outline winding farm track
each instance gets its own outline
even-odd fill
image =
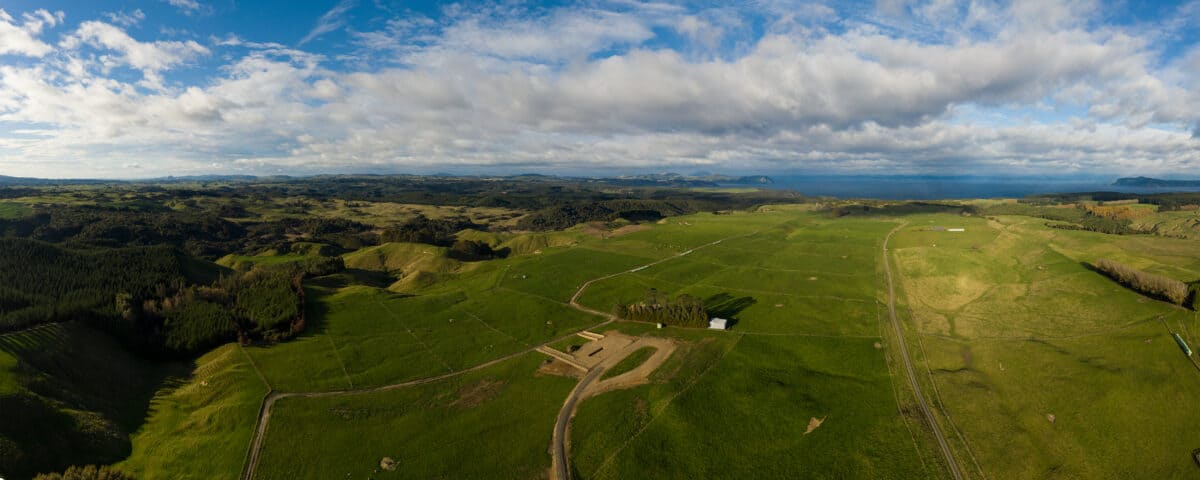
[[[281,398],[313,398],[367,394],[423,385],[477,371],[513,359],[574,336],[579,332],[597,328],[617,320],[614,315],[586,307],[578,303],[579,298],[589,286],[596,282],[644,269],[691,253],[698,249],[716,245],[731,239],[754,235],[757,231],[749,234],[727,237],[641,266],[596,278],[583,283],[572,296],[568,306],[579,311],[605,318],[604,321],[553,339],[539,345],[465,369],[436,376],[370,388],[314,392],[277,392],[273,390],[264,398],[245,464],[241,476],[242,480],[251,480],[258,465],[263,442],[273,406]],[[564,407],[556,422],[554,438],[553,463],[556,467],[557,479],[565,480],[570,477],[566,467],[568,459],[565,439],[567,423],[574,412],[575,406],[579,399],[578,395],[603,368],[594,368],[580,383],[564,403]],[[562,468],[560,474],[558,466]]]
[[[604,369],[599,366],[591,370],[577,385],[565,401],[556,421],[553,436],[553,448],[552,461],[554,474],[551,480],[566,480],[570,479],[569,466],[569,456],[567,452],[566,441],[569,436],[569,426],[571,418],[583,393],[587,387]]]
[[[888,244],[893,234],[908,224],[904,222],[888,232],[884,240],[882,248],[883,264],[888,286],[888,299],[889,317],[894,328],[908,380],[915,394],[917,402],[934,435],[946,461],[951,474],[957,480],[962,480],[963,476],[950,448],[923,394],[909,356],[902,329],[896,314],[894,284],[888,253]]]
[[[594,367],[580,382],[567,399],[557,418],[553,436],[552,457],[553,471],[551,480],[570,480],[569,461],[569,453],[566,445],[569,432],[569,424],[581,395],[586,390],[586,386],[602,371],[603,367]],[[647,264],[587,281],[579,287],[569,302],[570,307],[583,312],[607,317],[609,322],[617,320],[614,315],[606,313],[580,305],[578,300],[587,288],[596,282],[639,271],[664,262],[691,254],[696,250],[716,245],[731,239],[755,235],[760,232],[756,231],[751,233],[723,238]]]

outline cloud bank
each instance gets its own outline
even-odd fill
[[[695,8],[670,4],[622,2],[529,8],[500,4],[445,7],[435,16],[411,12],[389,13],[346,0],[325,13],[295,46],[241,40],[236,32],[207,42],[137,38],[117,16],[84,21],[64,31],[63,14],[40,10],[17,15],[0,10],[0,58],[24,60],[0,63],[0,174],[118,177],[227,172],[294,173],[469,169],[598,172],[675,169],[967,174],[1184,173],[1200,171],[1200,47],[1174,40],[1187,25],[1170,19],[1200,11],[1192,2],[1157,23],[1113,24],[1091,2],[1014,1],[1009,3],[881,1],[870,7],[762,2],[751,8]],[[316,48],[332,31],[344,34],[337,46]],[[379,17],[359,26],[346,20],[354,12]]]

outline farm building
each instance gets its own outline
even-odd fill
[[[727,330],[727,319],[715,317],[710,320],[709,325],[709,329],[723,330]]]
[[[965,228],[948,228],[947,231],[950,232],[965,232]]]

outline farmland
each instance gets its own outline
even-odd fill
[[[952,478],[940,435],[964,478],[1107,477],[1171,478],[1192,474],[1190,425],[1200,420],[1193,409],[1162,409],[1200,395],[1200,372],[1174,345],[1172,332],[1196,345],[1197,312],[1140,295],[1094,269],[1101,259],[1184,282],[1200,280],[1200,257],[1192,239],[1056,228],[1048,219],[1006,214],[931,213],[1003,204],[992,201],[945,205],[846,206],[839,212],[806,204],[680,215],[647,222],[590,222],[559,231],[462,230],[460,237],[506,249],[504,255],[482,260],[453,258],[446,245],[394,241],[348,249],[298,238],[287,247],[243,250],[217,257],[221,267],[194,260],[211,277],[272,270],[321,259],[334,268],[303,278],[303,328],[284,341],[227,343],[189,357],[143,362],[97,328],[78,321],[49,324],[0,336],[0,395],[56,421],[92,422],[110,443],[82,458],[146,478],[554,478],[556,421],[568,419],[562,448],[570,478]],[[729,319],[729,331],[657,326],[610,316],[615,305],[682,296],[701,301],[707,315]],[[382,215],[458,215],[461,211],[339,202],[311,208],[353,208]],[[1,430],[6,439],[54,447],[54,439]],[[885,259],[890,267],[899,337],[891,321]],[[88,358],[106,365],[99,378],[87,376]],[[477,220],[496,214],[511,224],[510,212],[479,210]],[[267,203],[284,217],[293,200]],[[577,387],[586,372],[599,373],[590,387]],[[912,365],[921,396],[908,381],[906,365]],[[130,384],[100,381],[126,376],[140,379]],[[97,440],[82,435],[61,440],[81,444]]]
[[[896,236],[894,258],[904,292],[904,315],[914,336],[909,347],[923,353],[922,378],[938,397],[943,423],[952,426],[956,456],[970,469],[993,478],[1028,478],[1055,475],[1074,477],[1178,478],[1196,473],[1189,451],[1197,447],[1193,433],[1179,426],[1196,424],[1200,415],[1190,408],[1166,408],[1162,405],[1184,405],[1200,393],[1200,375],[1172,341],[1169,333],[1178,332],[1192,343],[1198,327],[1196,313],[1141,296],[1088,269],[1087,265],[1107,257],[1136,264],[1139,268],[1190,281],[1200,277],[1200,263],[1193,242],[1145,236],[1116,236],[1052,229],[1027,217],[1006,216],[990,219],[916,215]],[[950,233],[929,230],[934,225],[965,226],[966,233]]]
[[[684,344],[653,376],[649,385],[603,393],[582,402],[570,441],[578,456],[571,466],[579,478],[622,478],[647,467],[644,444],[679,461],[660,471],[713,476],[778,475],[801,468],[902,478],[929,474],[926,449],[913,441],[920,426],[900,413],[881,342],[876,249],[893,223],[864,220],[835,221],[801,211],[682,216],[647,230],[617,237],[584,239],[577,244],[491,262],[423,290],[401,295],[371,287],[309,287],[313,318],[321,319],[304,336],[286,344],[248,350],[276,391],[313,392],[361,389],[450,373],[448,380],[396,390],[320,396],[292,395],[275,403],[255,478],[275,478],[291,468],[321,476],[370,468],[389,452],[423,452],[408,472],[435,473],[473,441],[474,436],[389,435],[398,428],[419,433],[450,421],[443,410],[455,394],[478,383],[512,385],[512,396],[500,393],[466,414],[472,431],[502,431],[517,438],[501,443],[539,453],[519,465],[504,462],[511,454],[484,450],[478,470],[454,470],[459,478],[516,478],[549,467],[544,451],[554,412],[574,380],[537,374],[527,354],[462,376],[452,374],[479,363],[519,352],[605,320],[566,307],[579,285],[590,279],[626,272],[592,284],[579,299],[583,306],[607,312],[615,302],[636,299],[648,288],[700,297],[737,323],[733,332],[654,330],[631,322],[597,328],[599,334],[614,329],[640,335],[665,335]],[[735,457],[757,450],[774,465],[766,471],[755,461],[718,470],[699,453],[719,446]],[[506,405],[531,417],[502,428],[486,412]],[[523,392],[527,383],[552,382],[559,393],[536,402]],[[309,449],[343,448],[345,458],[319,460]],[[790,431],[803,432],[814,417],[828,420],[811,435],[785,435]],[[724,415],[709,418],[707,403],[716,402]],[[765,421],[776,434],[756,436]],[[871,442],[848,433],[870,431]],[[831,464],[813,463],[812,458],[830,458]],[[305,358],[305,369],[294,368],[298,358]],[[831,453],[853,452],[840,460]],[[579,342],[552,342],[560,348]],[[774,252],[763,259],[756,251]]]
[[[353,287],[318,294],[328,319],[313,335],[327,335],[343,359],[382,349],[378,344],[352,344],[353,331],[389,339],[403,334],[374,319],[366,295],[407,312],[436,350],[397,340],[392,348],[418,355],[391,372],[384,361],[350,360],[344,373],[329,362],[321,382],[285,384],[299,391],[357,388],[458,371],[470,365],[517,352],[603,320],[564,307],[579,284],[598,277],[579,298],[580,305],[600,311],[640,298],[648,288],[705,299],[710,310],[734,321],[731,332],[680,330],[619,321],[593,331],[669,337],[682,345],[645,385],[599,394],[580,402],[570,437],[572,477],[584,479],[634,477],[778,478],[798,471],[809,477],[912,478],[946,475],[943,461],[900,373],[893,335],[888,333],[879,251],[886,232],[903,224],[892,240],[900,314],[922,387],[966,477],[1028,477],[1061,468],[1084,477],[1114,471],[1134,472],[1143,465],[1113,452],[1100,463],[1076,453],[1097,448],[1112,431],[1139,441],[1165,477],[1189,470],[1187,433],[1169,426],[1197,420],[1184,411],[1164,417],[1152,405],[1180,401],[1198,393],[1192,366],[1178,352],[1166,330],[1196,329],[1194,313],[1138,296],[1081,265],[1102,255],[1178,278],[1200,278],[1200,264],[1184,240],[1051,229],[1027,217],[973,218],[945,215],[832,219],[818,213],[777,211],[677,217],[643,231],[610,238],[579,238],[578,243],[491,262],[408,296]],[[476,419],[463,431],[480,432],[493,427],[535,455],[526,457],[486,450],[470,471],[454,469],[462,478],[519,477],[550,466],[544,449],[556,404],[521,398],[525,382],[553,382],[560,400],[574,381],[538,374],[527,354],[475,372],[407,390],[281,400],[266,437],[258,478],[273,478],[288,465],[306,465],[306,448],[347,448],[349,459],[312,462],[312,472],[354,471],[389,452],[425,452],[408,471],[434,474],[482,432],[447,438],[386,434],[398,424],[418,433],[453,420],[443,417],[449,401],[475,384],[513,385],[512,396],[496,395],[465,416]],[[577,322],[547,331],[541,322],[518,322],[533,304],[547,308],[538,317],[561,323],[562,315],[581,315]],[[528,420],[500,428],[486,413],[507,403]],[[358,421],[370,424],[368,442],[337,441]],[[378,410],[391,395],[408,408]],[[966,232],[934,231],[932,225],[962,226]],[[362,420],[338,417],[345,410],[362,412]],[[1015,451],[1034,461],[1004,462]],[[360,365],[381,364],[373,379]],[[461,327],[458,341],[437,341]],[[560,350],[581,341],[577,339],[553,342]],[[1076,402],[1078,392],[1090,392],[1084,405]],[[296,437],[318,444],[299,448]],[[324,431],[319,440],[304,431]],[[1123,406],[1144,405],[1132,413]]]

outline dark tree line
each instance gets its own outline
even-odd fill
[[[458,240],[447,250],[447,255],[451,258],[463,261],[480,261],[498,258],[503,258],[507,257],[511,250],[506,247],[498,250],[493,249],[488,243],[474,240]]]
[[[1131,222],[1127,219],[1110,218],[1096,215],[1080,206],[1070,207],[1047,206],[1023,203],[992,206],[984,209],[980,212],[989,215],[1023,215],[1051,220],[1062,223],[1051,223],[1046,225],[1055,228],[1073,230],[1083,230],[1109,234],[1128,234],[1141,233],[1130,226]]]
[[[180,251],[168,246],[137,247],[96,250],[81,250],[66,249],[42,242],[24,239],[0,238],[0,331],[10,331],[41,323],[65,320],[112,316],[115,312],[112,299],[119,291],[145,298],[166,293],[170,286],[185,284],[190,268],[188,259]]]
[[[457,233],[466,229],[483,229],[487,226],[476,224],[464,217],[454,217],[435,219],[430,219],[422,215],[418,216],[404,223],[393,226],[384,230],[380,236],[380,240],[385,243],[394,242],[420,243],[439,246],[450,246],[455,243]]]
[[[560,230],[582,223],[594,221],[608,221],[623,219],[635,222],[655,221],[665,217],[729,208],[744,208],[752,206],[753,202],[727,201],[696,199],[675,200],[659,199],[616,199],[603,201],[570,203],[536,211],[522,218],[517,225],[518,229],[538,231]]]
[[[1160,275],[1142,271],[1120,263],[1106,259],[1099,259],[1095,265],[1096,269],[1125,286],[1148,296],[1165,300],[1180,305],[1184,305],[1193,293],[1186,283]]]
[[[26,239],[0,239],[0,331],[12,331],[48,322],[82,320],[103,329],[137,351],[153,355],[179,356],[195,353],[227,341],[278,341],[303,330],[304,301],[300,278],[325,275],[345,269],[341,257],[323,257],[262,268],[245,273],[230,273],[210,284],[204,283],[209,276],[217,277],[216,267],[192,260],[174,248],[163,246],[79,251]],[[206,275],[196,275],[204,268],[212,268]]]
[[[287,251],[297,236],[311,242],[333,245],[343,252],[377,244],[379,240],[370,226],[344,219],[314,218],[297,219],[287,218],[272,221],[235,223],[225,220],[218,211],[182,212],[157,208],[136,209],[83,206],[57,206],[52,208],[39,207],[33,215],[18,219],[0,220],[0,237],[30,238],[77,248],[85,248],[166,245],[174,246],[193,256],[214,259],[232,252],[251,253],[271,248]]]
[[[628,304],[617,304],[614,308],[614,314],[623,319],[656,323],[662,323],[666,325],[689,327],[708,327],[709,317],[702,300],[683,294],[673,299],[666,295],[662,295],[655,289],[649,289],[644,300],[638,303]]]
[[[88,466],[71,466],[61,473],[38,474],[33,480],[134,480],[134,477],[112,467],[106,466],[86,465]]]
[[[1030,196],[1020,201],[1024,203],[1039,205],[1069,203],[1075,203],[1089,200],[1103,202],[1126,200],[1136,200],[1140,203],[1158,205],[1160,211],[1177,211],[1187,207],[1200,205],[1200,192],[1172,192],[1147,194],[1143,193],[1097,192],[1085,192],[1081,193],[1047,194]]]
[[[236,339],[243,344],[280,341],[290,338],[303,331],[306,325],[306,295],[302,281],[309,276],[323,276],[341,271],[344,267],[340,257],[331,257],[258,268],[245,273],[226,276],[209,286],[191,286],[179,289],[170,296],[142,300],[127,294],[118,294],[115,300],[127,335],[140,342],[141,350],[160,355],[173,356],[194,354]]]

